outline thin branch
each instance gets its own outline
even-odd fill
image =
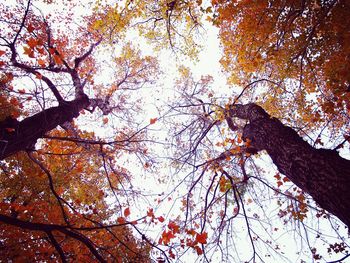
[[[51,231],[48,231],[46,232],[48,237],[53,245],[60,256],[62,263],[66,263],[67,261],[66,257],[62,248],[53,235]]]

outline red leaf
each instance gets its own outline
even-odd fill
[[[49,53],[52,55],[54,55],[56,51],[55,48],[49,48]]]
[[[154,214],[153,210],[151,207],[147,212],[147,216],[150,217],[154,218],[155,217]]]
[[[281,178],[281,176],[278,172],[274,177],[277,179],[275,180],[280,180]]]
[[[283,180],[283,182],[289,182],[290,181],[288,177],[284,177]]]
[[[0,50],[0,56],[4,55],[6,52],[2,50]]]
[[[15,98],[13,96],[10,100],[10,103],[14,106],[18,106],[19,105],[19,101]]]
[[[117,220],[118,224],[125,224],[126,222],[125,218],[123,217],[118,217]]]
[[[36,49],[40,54],[44,55],[46,53],[44,48],[42,47],[38,47],[37,45]]]
[[[125,209],[124,212],[124,216],[127,217],[130,215],[130,211],[129,207]]]
[[[157,121],[157,118],[151,118],[150,121],[151,126],[153,124]]]
[[[156,219],[160,220],[158,221],[162,223],[162,221],[163,223],[165,219],[163,219],[165,218],[161,216]]]
[[[207,242],[207,234],[208,233],[204,232],[200,234],[197,233],[196,237],[196,241],[202,244],[206,244]]]
[[[11,112],[12,119],[13,118],[17,119],[20,115],[20,112],[18,111],[15,111]]]
[[[169,222],[168,226],[170,230],[171,229],[174,233],[179,233],[179,226],[174,222]]]
[[[203,254],[203,250],[198,246],[196,246],[194,247],[198,255],[202,255]]]
[[[31,33],[34,31],[35,27],[31,24],[29,24],[27,28],[28,32]]]

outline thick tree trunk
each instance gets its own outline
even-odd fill
[[[294,183],[304,191],[311,195],[316,202],[324,209],[336,216],[349,227],[350,225],[350,161],[340,157],[336,151],[323,149],[315,149],[306,142],[292,129],[284,125],[277,118],[272,118],[258,105],[252,103],[244,105],[235,105],[229,112],[230,116],[248,120],[250,122],[243,128],[243,140],[248,138],[252,141],[250,145],[258,151],[266,150],[279,171],[290,179]]]
[[[64,124],[65,122],[69,121],[78,116],[80,111],[89,105],[89,101],[88,97],[84,95],[72,101],[66,101],[62,102],[56,107],[49,108],[23,120],[19,122],[13,119],[7,119],[0,123],[0,159],[3,159],[17,152],[24,150],[32,149],[38,139],[43,137],[48,132],[60,125]]]

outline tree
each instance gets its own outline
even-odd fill
[[[39,11],[32,2],[19,3],[12,6],[1,4],[0,8],[2,13],[1,54],[1,159],[6,159],[1,164],[1,217],[1,259],[23,261],[29,258],[33,260],[74,261],[105,261],[125,262],[125,260],[144,262],[150,262],[150,244],[134,236],[130,226],[136,229],[137,218],[131,222],[129,205],[122,200],[126,193],[123,189],[130,179],[129,171],[115,162],[119,156],[114,152],[139,152],[146,158],[146,150],[142,149],[143,130],[132,131],[134,123],[130,114],[122,115],[129,106],[128,97],[130,92],[151,81],[150,76],[157,72],[157,62],[151,57],[142,57],[139,51],[126,42],[121,54],[113,61],[118,66],[113,73],[115,77],[108,87],[101,88],[92,76],[98,72],[97,62],[91,55],[104,39],[103,35],[89,28],[88,21],[92,22],[90,17],[83,18],[87,28],[73,28],[61,23],[72,18],[69,14],[58,13],[58,16],[46,16]],[[120,131],[110,135],[114,139],[109,142],[102,141],[93,132],[83,131],[73,121],[85,111],[93,113],[98,107],[100,111],[99,115],[120,114],[126,122],[120,125]],[[108,122],[108,117],[103,117],[103,125]],[[108,203],[108,199],[114,199],[114,203]],[[78,39],[83,37],[86,41],[82,42]],[[133,150],[133,143],[139,146]],[[96,95],[91,91],[93,85]],[[136,113],[138,107],[132,107]]]
[[[301,124],[307,127],[305,132],[312,130],[315,125],[325,121],[333,125],[333,130],[335,134],[343,132],[339,129],[347,127],[348,119],[348,77],[342,66],[335,67],[334,63],[345,65],[349,63],[348,48],[349,40],[346,32],[348,24],[342,22],[350,5],[345,1],[303,1],[299,3],[292,1],[283,2],[279,1],[240,2],[212,1],[218,14],[214,22],[220,26],[220,34],[224,49],[223,66],[238,83],[252,82],[258,79],[268,79],[271,86],[266,93],[260,95],[258,101],[268,110],[278,116],[282,113],[291,112],[288,123]],[[282,173],[286,175],[297,185],[306,192],[310,193],[322,207],[341,218],[343,222],[349,226],[349,217],[342,214],[349,209],[340,208],[339,212],[335,212],[335,206],[346,203],[347,198],[337,201],[333,194],[331,183],[340,180],[335,191],[344,193],[349,181],[349,176],[346,172],[347,162],[338,156],[335,151],[313,150],[300,140],[297,144],[298,137],[291,132],[290,136],[295,138],[295,145],[299,144],[309,148],[308,154],[304,155],[301,149],[295,150],[288,148],[288,129],[276,131],[283,126],[275,124],[276,130],[269,128],[273,121],[269,124],[263,121],[259,123],[265,132],[258,136],[259,130],[251,114],[244,108],[251,109],[252,103],[244,106],[238,105],[236,111],[232,116],[246,119],[254,122],[244,128],[247,138],[258,144],[257,150],[266,150]],[[322,164],[324,158],[330,162],[327,166],[340,170],[326,173],[334,175],[322,180],[322,172],[327,170]],[[293,161],[293,155],[308,162],[303,168]],[[304,173],[308,176],[302,182],[295,178],[293,174],[301,175]],[[284,152],[288,158],[283,162],[288,162],[289,169],[281,163]],[[312,171],[315,167],[317,176],[312,180]],[[347,141],[347,132],[342,133]],[[273,146],[272,139],[279,143]],[[335,205],[326,205],[327,200]],[[313,166],[313,160],[318,160]],[[322,181],[326,182],[322,188]],[[332,193],[327,198],[327,193]],[[318,136],[316,143],[320,141]],[[284,138],[280,142],[278,138]],[[320,153],[314,157],[314,153]],[[286,93],[290,94],[289,99]]]
[[[348,139],[348,65],[349,24],[345,18],[349,5],[344,1],[212,1],[211,5],[198,1],[133,1],[115,4],[99,1],[83,11],[84,16],[72,15],[80,8],[73,0],[66,3],[72,12],[62,12],[50,1],[44,1],[51,11],[46,15],[32,2],[0,5],[2,13],[0,42],[1,92],[0,138],[1,164],[0,216],[1,226],[0,237],[3,260],[21,260],[88,261],[151,262],[151,248],[161,254],[157,261],[181,260],[190,251],[205,261],[268,261],[273,258],[287,261],[290,251],[281,247],[280,237],[291,231],[300,237],[298,259],[317,260],[340,253],[348,257],[348,247],[343,225],[333,218],[332,214],[349,226],[349,203],[346,192],[349,187],[349,161],[340,157],[336,151],[345,146]],[[204,16],[219,28],[223,52],[222,65],[228,76],[229,84],[242,86],[238,93],[235,86],[225,91],[216,87],[211,76],[194,77],[188,68],[180,66],[170,101],[158,106],[159,116],[145,116],[143,88],[149,97],[155,94],[156,80],[162,77],[157,58],[144,55],[129,39],[137,33],[157,50],[170,48],[173,53],[195,60],[199,51],[198,30],[208,24],[203,21]],[[158,182],[175,181],[166,194],[151,193],[152,202],[142,188],[135,189],[136,175],[142,172],[152,174]],[[270,156],[278,171],[258,164],[267,157],[263,151]],[[156,228],[162,228],[157,236],[149,237],[147,229]],[[328,222],[333,232],[323,231]],[[171,180],[166,180],[161,173],[169,173]],[[167,208],[171,201],[178,211]],[[141,207],[141,212],[134,216],[135,207]],[[335,150],[319,149],[324,144]],[[243,244],[249,244],[251,249],[242,249]]]

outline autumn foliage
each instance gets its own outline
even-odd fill
[[[350,198],[344,188],[350,185],[349,162],[338,155],[348,156],[350,93],[350,38],[349,1],[301,1],[228,1],[220,0],[204,1],[162,0],[92,1],[86,5],[75,1],[28,1],[0,3],[0,261],[23,262],[192,262],[198,258],[202,262],[278,262],[289,257],[306,263],[312,260],[345,259],[350,255],[346,233],[350,219],[349,209],[336,209],[347,205]],[[219,41],[213,50],[220,55],[221,69],[227,80],[227,87],[212,77],[212,61],[206,61],[205,73],[191,72],[192,64],[202,59],[201,46],[207,47],[205,28],[218,32]],[[285,241],[291,232],[296,237],[291,249]]]

